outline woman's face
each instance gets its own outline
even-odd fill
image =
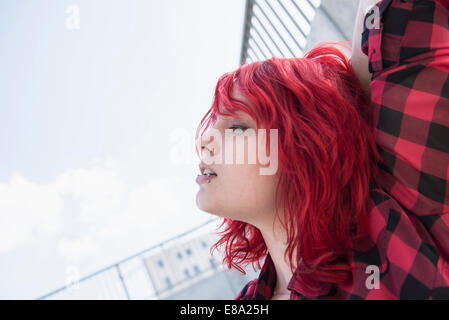
[[[199,182],[199,190],[196,197],[197,206],[204,211],[222,217],[254,224],[261,223],[265,220],[272,221],[275,211],[275,193],[278,180],[278,173],[267,175],[261,174],[259,169],[269,167],[266,161],[262,161],[258,158],[259,138],[256,123],[249,115],[237,110],[237,117],[216,115],[216,121],[213,127],[221,138],[221,145],[205,133],[201,141],[201,153],[203,161],[208,156],[214,159],[221,159],[221,163],[205,161],[216,175],[211,177],[210,182],[205,181]],[[254,130],[255,147],[249,147],[248,138],[244,136],[250,132],[246,127]],[[237,90],[233,90],[233,97],[244,101],[252,106],[249,100]],[[243,150],[243,164],[236,162],[236,156],[237,149]],[[227,150],[233,150],[233,157],[231,163],[225,163]],[[269,156],[270,154],[263,143],[262,154]],[[225,129],[232,129],[229,136],[225,138]],[[248,160],[249,156],[255,156],[255,163]],[[238,141],[243,142],[240,148]],[[240,127],[243,131],[235,129]]]

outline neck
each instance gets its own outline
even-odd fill
[[[289,261],[285,260],[289,258],[284,258],[284,253],[286,252],[287,244],[287,239],[286,232],[280,224],[280,223],[277,219],[273,228],[272,222],[262,225],[258,227],[263,237],[269,253],[271,257],[275,267],[276,271],[276,285],[274,291],[278,293],[287,293],[289,292],[287,288],[289,282],[293,275],[291,270]]]

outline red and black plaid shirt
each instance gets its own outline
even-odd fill
[[[449,0],[384,0],[377,3],[379,10],[379,28],[368,29],[366,23],[362,36],[362,50],[369,58],[369,68],[372,75],[371,88],[376,140],[379,150],[385,161],[370,192],[369,207],[370,233],[366,238],[354,244],[352,260],[353,280],[345,286],[325,285],[314,295],[305,295],[294,274],[288,285],[291,300],[304,299],[449,299],[449,59]],[[270,300],[276,281],[276,270],[268,253],[258,279],[249,282],[235,298],[236,300],[257,299]],[[379,288],[367,289],[367,269],[369,265],[378,266],[380,273]],[[372,17],[372,11],[365,16],[365,20]]]

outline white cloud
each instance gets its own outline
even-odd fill
[[[99,248],[95,240],[89,235],[84,235],[79,238],[68,238],[64,237],[59,240],[58,247],[58,254],[70,262],[79,260],[93,255],[99,251]]]
[[[12,176],[10,182],[6,184],[0,184],[0,252],[5,252],[12,251],[18,246],[34,240],[38,236],[55,234],[61,229],[62,223],[62,214],[63,202],[61,197],[55,190],[48,186],[34,183],[29,181],[19,173],[15,172]]]
[[[16,172],[9,183],[0,185],[0,252],[11,251],[22,245],[46,245],[50,236],[56,242],[58,255],[71,263],[87,259],[99,254],[110,246],[138,233],[150,235],[154,239],[164,240],[167,236],[167,226],[176,226],[170,230],[177,233],[185,228],[185,211],[176,197],[175,182],[168,178],[150,180],[143,185],[131,188],[121,181],[118,176],[116,166],[97,158],[88,168],[69,169],[61,174],[52,182],[46,185],[32,183]]]
[[[54,189],[62,195],[71,197],[79,203],[79,211],[76,215],[76,221],[84,223],[95,223],[100,222],[116,210],[120,208],[125,187],[113,170],[96,166],[96,167],[85,169],[70,169],[58,176],[52,185]]]
[[[108,217],[107,221],[98,227],[98,238],[104,241],[122,236],[123,237],[130,235],[134,232],[145,232],[150,233],[154,236],[157,234],[162,236],[164,231],[175,221],[180,221],[178,216],[184,212],[173,191],[173,182],[169,179],[164,178],[162,179],[154,179],[142,186],[134,188],[129,191],[125,208]]]

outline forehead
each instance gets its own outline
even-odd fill
[[[250,115],[246,112],[239,109],[231,106],[227,106],[225,109],[221,103],[220,103],[218,107],[218,111],[226,115],[219,115],[215,114],[213,119],[217,119],[217,115],[225,118],[231,118],[235,117],[245,119],[252,119]],[[233,86],[232,91],[232,96],[233,98],[244,102],[245,104],[251,108],[251,110],[255,112],[255,110],[254,106],[247,96],[243,94],[240,90],[235,87],[237,86]],[[234,116],[228,113],[231,112],[231,111],[237,115]]]

